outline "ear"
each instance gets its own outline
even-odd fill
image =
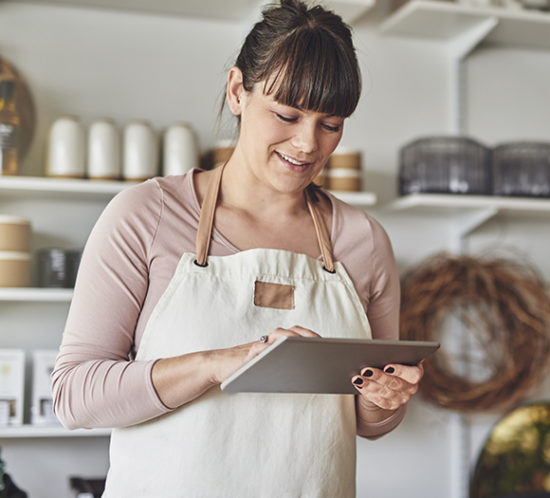
[[[244,94],[243,79],[241,70],[237,67],[232,67],[228,73],[227,79],[226,100],[229,108],[234,115],[240,116],[242,111],[243,99]]]

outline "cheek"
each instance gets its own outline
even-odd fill
[[[328,156],[334,152],[340,141],[342,136],[342,132],[339,133],[328,136],[327,135],[323,141],[322,139],[322,149],[324,154]]]
[[[246,131],[250,142],[250,146],[257,148],[263,148],[278,144],[288,139],[289,135],[288,128],[282,124],[270,119],[262,118],[252,119],[248,122],[249,126]]]

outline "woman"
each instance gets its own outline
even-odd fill
[[[384,370],[365,368],[352,379],[358,396],[254,394],[226,395],[219,390],[220,382],[282,335],[316,337],[397,338],[399,280],[390,244],[382,228],[368,215],[311,186],[341,138],[345,119],[355,109],[360,93],[360,76],[350,33],[339,17],[319,7],[309,9],[297,0],[287,0],[265,11],[262,21],[253,26],[227,79],[226,103],[241,125],[233,157],[221,168],[152,180],[118,194],[100,217],[87,244],[53,380],[56,413],[67,427],[118,427],[113,430],[106,497],[267,496],[347,497],[355,494],[355,435],[376,438],[397,427],[422,375],[421,367],[389,365]]]

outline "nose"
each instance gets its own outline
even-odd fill
[[[318,146],[318,129],[316,123],[307,121],[304,121],[296,127],[292,142],[292,145],[298,150],[307,154],[317,151]]]

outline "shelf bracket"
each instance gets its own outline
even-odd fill
[[[499,20],[495,17],[488,17],[481,20],[467,30],[461,35],[456,37],[449,45],[450,56],[450,96],[451,108],[450,112],[451,122],[451,127],[450,132],[454,134],[460,134],[466,132],[465,119],[466,89],[466,79],[464,63],[466,58],[486,37],[498,24]]]
[[[457,254],[465,253],[466,238],[468,235],[495,216],[499,213],[499,209],[495,207],[488,207],[486,208],[473,210],[460,216],[460,218],[453,222],[453,226],[451,234],[451,250]]]
[[[465,59],[489,34],[499,23],[499,19],[494,16],[488,16],[488,17],[481,19],[460,35],[456,36],[450,44],[450,55],[456,59]]]

